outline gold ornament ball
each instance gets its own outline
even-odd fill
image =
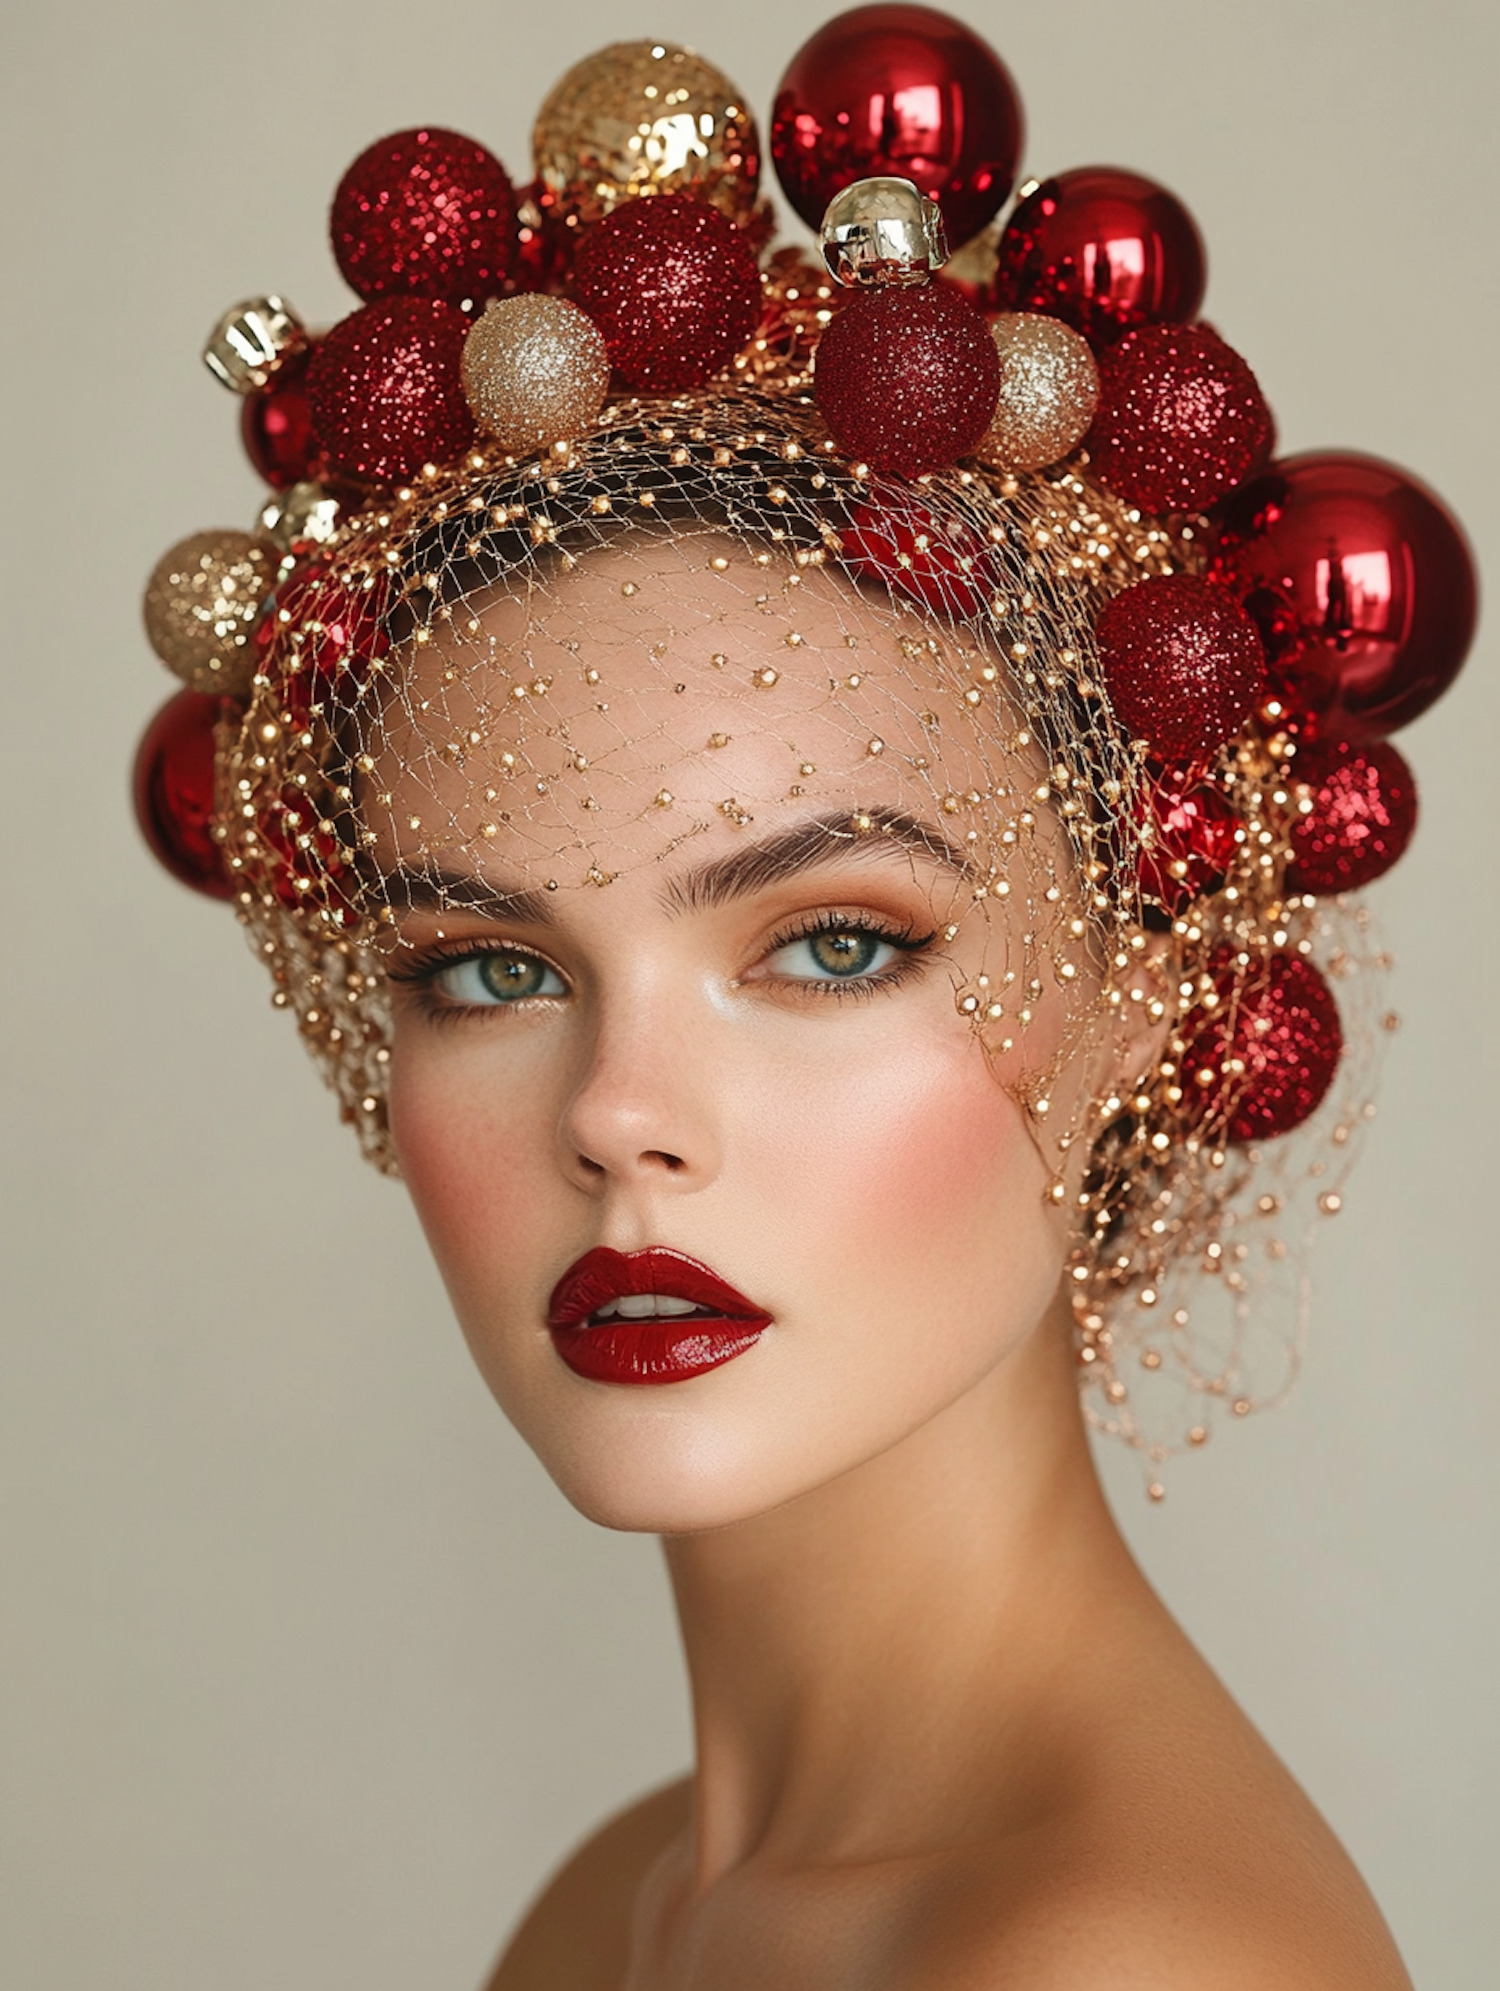
[[[760,145],[755,123],[741,93],[718,69],[688,49],[653,41],[618,43],[586,57],[563,76],[543,104],[533,132],[535,174],[555,215],[572,227],[585,225],[610,212],[621,201],[642,194],[687,192],[714,205],[739,224],[754,212],[760,165]]]
[[[566,299],[540,294],[523,294],[491,302],[468,336],[462,354],[463,388],[478,426],[510,454],[518,455],[585,434],[594,424],[609,392],[610,366],[605,339],[588,314]]]
[[[255,665],[249,637],[275,576],[266,549],[245,532],[224,529],[199,532],[176,545],[158,562],[147,585],[143,605],[146,634],[157,657],[193,690],[241,698],[248,695]]]
[[[1017,471],[1037,469],[1061,460],[1080,442],[1092,423],[1099,396],[1098,370],[1086,339],[1057,319],[1037,314],[1004,314],[990,321],[1003,375],[996,414],[978,455],[1002,468]]]

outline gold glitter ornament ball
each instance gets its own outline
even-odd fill
[[[248,695],[255,664],[249,636],[275,577],[272,560],[264,547],[241,530],[221,529],[196,533],[171,548],[156,565],[147,584],[142,610],[148,639],[157,657],[193,690],[241,698]]]
[[[593,426],[607,396],[611,370],[605,339],[589,315],[568,300],[541,294],[524,294],[491,302],[468,336],[462,353],[462,385],[477,424],[513,456],[584,434]]]
[[[711,203],[737,223],[746,223],[754,212],[760,167],[760,144],[755,124],[742,95],[718,69],[690,50],[652,40],[615,44],[586,57],[563,76],[543,104],[534,129],[535,174],[555,215],[570,226],[583,226],[607,214],[622,201],[637,195],[684,192]]]
[[[991,328],[1003,372],[996,414],[978,454],[985,460],[1011,471],[1037,470],[1060,461],[1080,442],[1092,423],[1099,396],[1099,376],[1087,340],[1059,320],[1040,314],[1002,314],[991,321]]]

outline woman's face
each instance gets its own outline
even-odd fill
[[[1057,1289],[1067,1243],[1038,1129],[1067,1119],[1086,1061],[1058,1057],[1097,985],[1059,897],[1068,866],[1054,816],[1037,802],[1034,752],[984,748],[1015,723],[963,648],[918,656],[927,632],[819,572],[763,567],[733,539],[707,534],[595,554],[537,605],[502,596],[462,609],[410,663],[406,698],[388,713],[366,779],[394,923],[391,1120],[399,1162],[478,1365],[508,1415],[579,1509],[612,1527],[676,1533],[724,1525],[792,1499],[890,1447],[978,1384],[1031,1333]],[[1017,1101],[1051,1093],[1040,1123]],[[977,719],[963,695],[976,683],[989,703]]]

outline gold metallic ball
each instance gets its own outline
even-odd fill
[[[925,283],[949,258],[941,209],[909,180],[895,177],[871,177],[851,183],[831,199],[820,228],[823,257],[830,273],[840,284],[851,286],[907,285]]]
[[[242,698],[248,694],[255,664],[249,637],[274,578],[272,562],[264,547],[242,531],[222,529],[199,532],[170,549],[155,566],[144,595],[143,614],[148,640],[159,659],[193,690]]]
[[[539,112],[533,135],[535,171],[555,215],[571,226],[590,224],[633,195],[686,191],[710,202],[736,222],[745,222],[754,211],[760,164],[760,144],[754,120],[741,93],[718,69],[690,50],[654,41],[616,43],[581,60],[554,87]]]
[[[468,336],[462,354],[463,388],[477,424],[511,454],[519,455],[565,439],[575,439],[592,428],[607,396],[611,371],[605,339],[590,317],[569,300],[541,294],[523,294],[491,302]]]
[[[990,322],[1003,371],[996,414],[978,455],[1004,469],[1019,471],[1041,468],[1065,457],[1082,439],[1092,423],[1099,396],[1099,378],[1093,355],[1085,339],[1058,319],[1035,314],[1003,314]]]

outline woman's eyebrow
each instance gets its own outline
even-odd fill
[[[455,912],[468,910],[484,917],[544,926],[557,924],[551,893],[508,887],[477,872],[453,871],[429,865],[399,865],[372,878],[368,889],[377,902],[401,911]]]
[[[902,811],[874,808],[807,820],[761,842],[699,865],[665,887],[662,899],[675,912],[699,912],[762,891],[836,857],[878,861],[902,854],[922,856],[966,878],[974,875],[967,856],[933,825]]]

